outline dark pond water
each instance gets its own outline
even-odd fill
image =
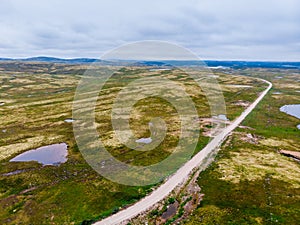
[[[67,161],[67,157],[68,153],[67,149],[68,147],[66,143],[62,143],[58,144],[55,144],[38,148],[36,149],[30,150],[23,153],[10,160],[10,162],[23,162],[36,161],[44,165],[58,165]]]

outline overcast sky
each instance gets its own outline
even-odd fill
[[[158,40],[169,41],[183,46],[191,50],[204,59],[219,59],[228,60],[232,59],[300,61],[300,0],[294,0],[83,0],[0,0],[0,57],[26,57],[43,55],[69,58],[78,57],[91,57],[100,58],[102,54],[121,45],[135,41],[150,40]]]

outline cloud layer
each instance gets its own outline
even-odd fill
[[[42,55],[62,57],[99,57],[105,52],[120,45],[135,41],[148,40],[160,40],[173,42],[190,49],[204,59],[231,59],[300,61],[300,2],[296,0],[244,0],[240,1],[232,0],[163,0],[140,1],[136,0],[87,0],[83,1],[65,0],[38,1],[32,0],[1,0],[0,15],[0,57],[24,57]]]

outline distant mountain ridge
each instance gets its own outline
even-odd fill
[[[42,62],[59,63],[73,63],[77,64],[82,63],[92,63],[96,61],[97,61],[97,59],[85,58],[81,58],[67,59],[51,57],[39,56],[41,57],[36,57],[21,59],[12,59],[15,61],[35,62]]]
[[[127,63],[134,65],[149,66],[161,66],[165,65],[180,66],[203,66],[203,62],[199,61],[180,61],[172,60],[150,61],[138,61],[130,60],[126,61],[122,60],[104,61],[92,58],[76,58],[68,59],[58,58],[52,57],[41,56],[37,57],[25,58],[20,59],[8,58],[0,58],[0,61],[5,62],[3,61],[14,62],[40,62],[51,63],[74,64],[89,64],[95,62],[100,62],[101,64],[114,65],[123,65]],[[227,61],[209,60],[205,60],[205,62],[208,67],[219,68],[245,68],[249,67],[253,68],[257,67],[258,68],[272,68],[295,69],[300,69],[300,62],[277,62],[255,61]]]

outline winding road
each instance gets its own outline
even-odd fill
[[[186,180],[194,169],[200,167],[211,153],[221,145],[222,143],[228,136],[255,108],[258,104],[266,95],[272,87],[272,83],[268,81],[260,79],[269,85],[267,89],[261,93],[259,97],[236,119],[219,134],[211,140],[211,142],[205,147],[189,161],[186,163],[164,183],[150,194],[133,205],[111,216],[106,218],[101,221],[95,223],[95,225],[108,225],[119,224],[125,221],[133,218],[142,213],[148,209],[155,204],[162,200],[169,195],[169,193]]]

